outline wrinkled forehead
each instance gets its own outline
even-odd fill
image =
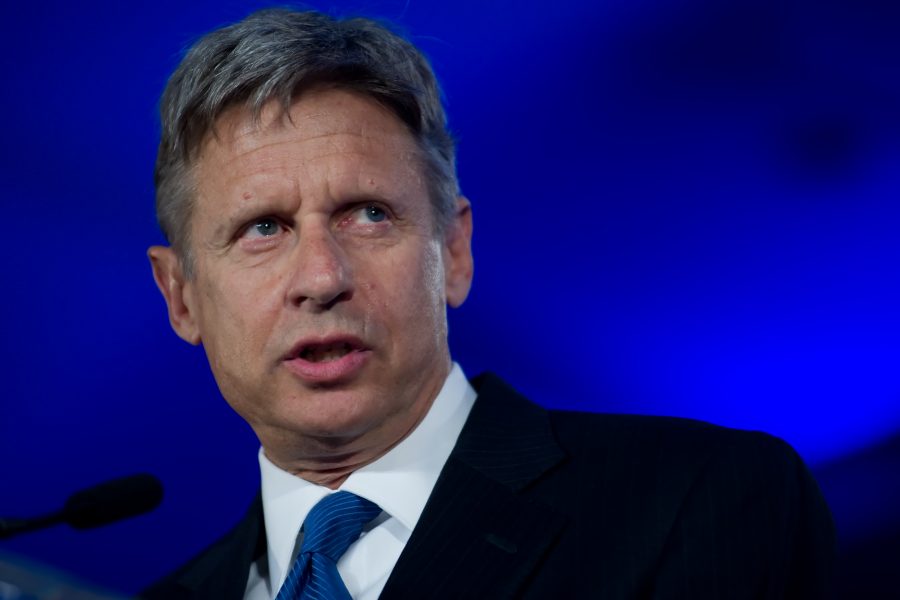
[[[398,159],[421,158],[419,148],[407,126],[388,109],[372,98],[356,93],[339,89],[321,88],[308,91],[296,98],[288,105],[277,99],[268,100],[259,110],[244,104],[231,106],[223,111],[199,146],[199,156],[208,155],[211,146],[227,147],[232,155],[244,155],[253,151],[263,138],[271,142],[280,139],[296,141],[299,135],[305,142],[314,143],[318,140],[354,139],[378,145]]]

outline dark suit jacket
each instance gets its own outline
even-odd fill
[[[794,451],[786,443],[762,433],[738,431],[681,419],[547,411],[525,400],[495,376],[485,375],[473,381],[479,397],[416,527],[380,598],[686,598],[829,598],[830,572],[835,543],[831,516],[812,477]],[[260,499],[232,532],[170,577],[144,593],[145,598],[241,600],[251,563],[266,551]]]

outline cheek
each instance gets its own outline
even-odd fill
[[[445,277],[443,258],[440,247],[435,243],[426,256],[423,266],[423,276],[422,289],[424,296],[423,301],[434,309],[433,320],[444,322],[446,315],[446,307],[444,283]]]
[[[271,313],[272,295],[261,294],[259,290],[272,289],[273,282],[257,282],[251,277],[220,277],[209,280],[203,287],[202,312],[200,322],[202,340],[215,370],[239,370],[246,367],[248,355],[259,352],[258,344],[265,341],[266,324]]]
[[[420,336],[425,333],[425,328],[432,329],[440,336],[444,328],[442,324],[445,320],[444,281],[443,264],[439,246],[429,243],[400,264],[396,265],[394,270],[396,275],[389,304],[395,307],[394,311],[402,310],[398,316],[403,322],[418,325],[423,329],[418,332]]]
[[[429,336],[422,336],[427,328],[440,330],[443,309],[443,275],[442,260],[436,248],[430,244],[417,244],[405,248],[399,253],[395,247],[390,252],[354,255],[355,286],[360,294],[365,313],[365,329],[373,333],[383,327],[395,344],[400,343],[410,344],[407,338],[412,333],[425,344]]]

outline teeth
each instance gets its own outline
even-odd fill
[[[326,362],[338,359],[349,353],[352,349],[348,343],[339,343],[334,345],[307,347],[301,351],[300,356],[303,359],[312,362]]]

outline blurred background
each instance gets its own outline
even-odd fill
[[[543,405],[578,410],[676,415],[773,433],[796,446],[818,478],[837,521],[841,545],[840,589],[849,597],[896,597],[900,559],[900,62],[900,4],[870,0],[733,0],[531,1],[336,0],[312,6],[336,14],[361,14],[394,20],[431,58],[441,80],[458,149],[461,184],[474,205],[476,276],[469,302],[450,315],[452,352],[470,376],[489,368]],[[161,239],[154,218],[152,172],[158,138],[157,98],[185,48],[202,33],[267,4],[235,1],[50,2],[9,4],[0,29],[2,147],[0,179],[3,224],[0,431],[0,516],[25,516],[55,509],[78,488],[132,472],[155,472],[167,487],[162,507],[149,515],[90,532],[59,528],[0,542],[0,552],[65,571],[101,587],[129,594],[176,567],[230,527],[243,513],[258,488],[256,437],[219,396],[202,352],[172,334],[144,252]]]

